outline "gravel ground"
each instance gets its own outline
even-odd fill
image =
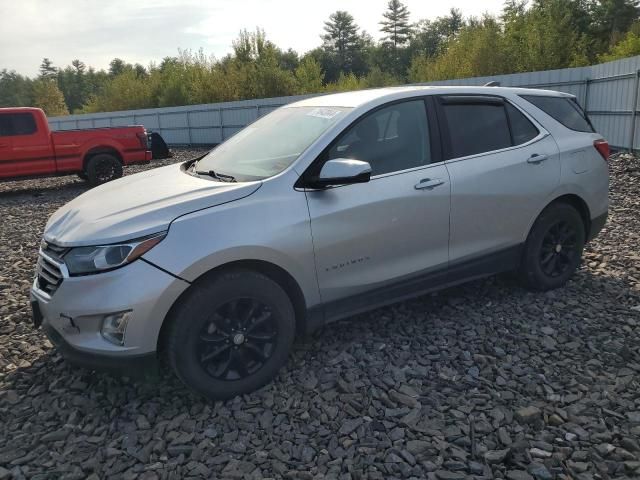
[[[58,207],[87,189],[84,183],[70,177],[0,184],[0,478],[327,478],[353,479],[422,478],[449,480],[472,478],[504,478],[515,480],[640,478],[640,216],[640,161],[624,155],[612,159],[611,217],[604,231],[586,250],[584,265],[565,288],[547,293],[530,293],[516,286],[508,277],[492,278],[388,307],[333,325],[311,340],[301,341],[275,382],[253,394],[224,403],[208,403],[190,393],[170,376],[141,382],[68,367],[40,331],[32,330],[27,302],[39,240],[47,217]],[[185,160],[196,152],[180,151],[171,161]],[[127,173],[151,167],[127,168]]]

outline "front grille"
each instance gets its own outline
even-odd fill
[[[42,241],[36,271],[38,288],[48,294],[53,295],[62,282],[64,277],[62,272],[63,262],[61,258],[68,249],[61,247]]]

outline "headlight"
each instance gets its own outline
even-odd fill
[[[64,255],[64,261],[69,271],[70,275],[80,275],[100,272],[117,268],[130,263],[141,256],[155,246],[166,236],[166,232],[161,233],[148,236],[117,244],[98,246],[72,248],[69,252]]]

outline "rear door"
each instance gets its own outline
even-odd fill
[[[451,266],[485,258],[507,263],[498,267],[510,268],[510,263],[519,261],[519,246],[525,241],[531,221],[546,204],[560,180],[560,166],[557,143],[540,125],[517,107],[501,97],[452,95],[439,97],[439,112],[445,147],[446,163],[451,179],[451,211],[450,260]]]
[[[0,122],[4,127],[4,135],[0,137],[0,143],[10,145],[4,149],[0,148],[0,159],[0,177],[15,177],[56,173],[55,162],[46,125],[39,125],[35,116],[32,112],[17,112],[15,113],[0,114]]]
[[[431,271],[446,269],[448,260],[449,213],[449,176],[440,156],[438,143],[434,143],[431,126],[437,128],[434,107],[427,116],[424,99],[419,98],[387,105],[367,114],[342,133],[312,168],[320,169],[325,161],[336,158],[351,158],[369,162],[372,168],[372,177],[368,183],[347,185],[306,193],[310,216],[319,287],[328,317],[337,317],[346,312],[353,312],[401,295],[403,290],[415,287],[412,281]],[[337,302],[349,297],[349,302]]]

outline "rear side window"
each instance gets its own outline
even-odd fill
[[[513,145],[520,145],[529,141],[536,137],[539,133],[539,131],[528,118],[512,105],[506,102],[505,106],[511,127],[511,133],[513,141]]]
[[[4,114],[0,115],[0,136],[8,136],[29,135],[36,132],[36,126],[34,118],[31,113],[18,113],[14,114]]]
[[[444,103],[442,106],[450,137],[451,151],[450,158],[457,158],[510,147],[512,143],[508,121],[504,105],[501,101],[494,103]]]
[[[565,97],[557,97],[530,95],[522,95],[522,97],[552,117],[557,121],[569,129],[582,132],[594,132],[594,129],[586,116],[575,100]]]

